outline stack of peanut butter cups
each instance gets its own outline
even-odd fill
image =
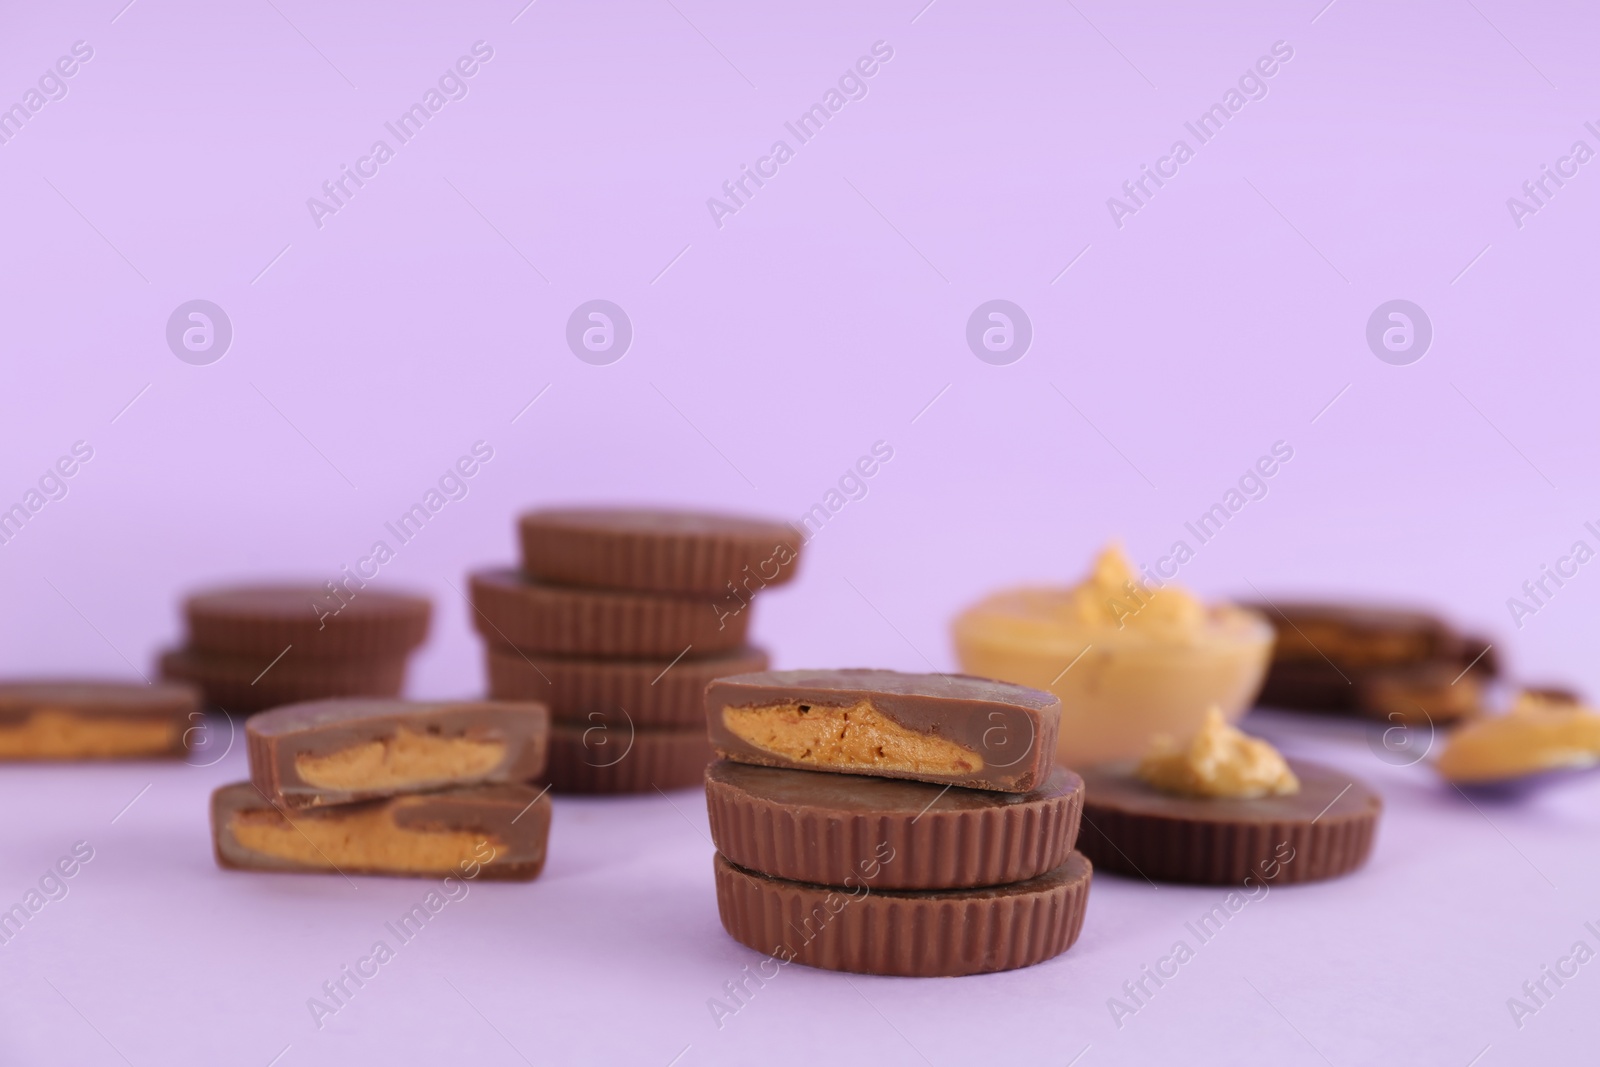
[[[801,539],[789,524],[715,514],[660,510],[587,508],[537,510],[520,517],[522,568],[475,572],[470,579],[475,626],[486,641],[489,696],[494,699],[539,701],[549,707],[553,721],[547,781],[559,793],[622,793],[682,788],[698,784],[711,755],[704,724],[703,697],[707,683],[720,676],[766,669],[767,653],[745,643],[755,593],[793,578]]]
[[[544,865],[552,807],[545,790],[528,784],[543,771],[548,739],[548,710],[534,702],[411,702],[388,699],[333,699],[286,705],[253,717],[246,726],[250,780],[218,787],[211,801],[213,839],[218,865],[241,870],[527,880],[536,877]]]
[[[331,697],[394,697],[402,691],[409,656],[427,638],[432,604],[424,597],[355,587],[352,581],[343,586],[279,585],[220,588],[193,594],[183,604],[188,631],[186,645],[162,654],[159,670],[168,679],[191,683],[201,690],[208,705],[231,712],[250,713],[284,704]]]
[[[870,974],[929,978],[999,971],[1037,964],[1067,951],[1081,931],[1092,874],[1091,863],[1075,849],[1085,788],[1080,776],[1053,763],[1061,704],[1050,693],[972,677],[869,670],[767,672],[719,679],[707,689],[706,708],[711,738],[721,757],[705,775],[720,917],[730,936],[776,961]]]

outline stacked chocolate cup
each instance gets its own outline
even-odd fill
[[[1093,869],[1075,846],[1085,790],[1079,776],[1053,764],[1060,705],[1049,693],[972,677],[849,671],[770,672],[719,679],[705,694],[710,735],[722,758],[705,775],[720,916],[730,936],[778,961],[854,972],[915,977],[951,976],[1006,970],[1036,964],[1068,950],[1081,930]]]
[[[535,702],[413,702],[367,699],[335,699],[287,705],[253,717],[246,728],[251,780],[219,787],[212,796],[212,829],[217,862],[226,869],[527,880],[538,876],[545,859],[552,805],[545,790],[526,784],[542,773],[548,745],[548,710]]]
[[[231,712],[249,713],[298,701],[347,696],[396,697],[403,688],[408,657],[427,638],[432,606],[424,597],[329,585],[286,585],[235,587],[204,591],[188,597],[183,605],[188,631],[186,645],[162,654],[159,667],[164,678],[195,684],[211,706]]]
[[[703,695],[708,682],[723,675],[764,670],[767,653],[745,644],[755,593],[793,578],[802,540],[788,524],[706,513],[623,509],[546,509],[520,517],[522,568],[477,572],[470,577],[475,626],[487,643],[488,691],[492,699],[537,700],[549,706],[553,720],[547,781],[560,792],[619,793],[681,788],[697,784],[712,755],[704,728]]]
[[[1498,660],[1488,639],[1458,632],[1447,620],[1425,611],[1341,602],[1280,601],[1251,605],[1275,626],[1276,636],[1271,665],[1257,702],[1263,706],[1357,716],[1403,725],[1442,724],[1477,717],[1485,712],[1485,687],[1499,675]]]

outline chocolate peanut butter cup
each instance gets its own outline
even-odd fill
[[[540,509],[520,517],[524,571],[539,580],[566,585],[705,597],[737,596],[744,600],[757,589],[789,581],[794,576],[802,539],[790,524],[718,514],[671,510],[603,508]]]
[[[1287,660],[1272,663],[1256,702],[1260,706],[1365,717],[1382,720],[1445,723],[1481,714],[1484,683],[1494,676],[1479,665],[1470,666],[1456,657],[1389,666],[1338,666],[1325,660]]]
[[[362,589],[335,593],[324,587],[307,584],[244,586],[203,591],[187,598],[184,604],[191,648],[209,655],[238,658],[275,657],[291,646],[298,659],[399,659],[423,642],[427,635],[432,604],[424,597]]]
[[[869,885],[873,890],[935,890],[989,886],[1031,879],[1065,863],[1076,839],[1083,795],[1082,779],[1064,768],[1055,768],[1039,791],[1020,794],[952,788],[899,780],[749,766],[723,760],[706,768],[705,779],[711,834],[717,849],[733,864],[770,877],[835,886]]]
[[[168,684],[151,685],[81,680],[31,680],[0,683],[0,760],[54,760],[139,758],[183,755],[186,750],[186,733],[199,723],[199,692],[191,686]]]
[[[711,682],[706,691],[707,722],[712,743],[723,758],[760,765],[908,779],[969,788],[1024,793],[1040,788],[1054,764],[1061,703],[1050,693],[1013,684],[963,675],[902,673],[888,670],[843,669],[766,672],[726,677]]]
[[[955,976],[1009,970],[1040,963],[1067,950],[1079,937],[1092,875],[1091,862],[1075,851],[1060,866],[1029,880],[994,887],[930,892],[880,891],[858,882],[849,887],[833,887],[774,878],[733,865],[720,853],[713,857],[719,912],[725,930],[740,943],[779,959],[821,968],[870,974],[915,977]]]
[[[470,576],[474,626],[486,640],[532,652],[564,656],[670,660],[688,650],[690,654],[707,655],[729,652],[744,645],[751,612],[722,613],[707,599],[571,588],[535,582],[511,570],[488,570]]]
[[[220,786],[211,797],[212,832],[217,864],[225,868],[263,871],[437,877],[452,875],[464,880],[531,880],[544,866],[551,813],[550,797],[526,785],[481,785],[294,812],[268,799],[249,781]]]
[[[490,697],[498,699],[532,699],[547,704],[555,721],[589,726],[588,712],[626,709],[636,725],[648,728],[692,728],[704,732],[704,694],[706,685],[716,677],[765,670],[769,662],[764,650],[743,647],[726,653],[701,657],[689,655],[677,660],[612,660],[557,657],[490,643],[486,649]]]
[[[1257,706],[1343,714],[1353,714],[1359,709],[1359,699],[1355,679],[1360,674],[1353,669],[1342,670],[1330,662],[1319,661],[1274,661],[1269,668],[1256,701]]]
[[[517,784],[536,778],[545,767],[549,727],[547,708],[535,702],[412,702],[396,700],[339,699],[307,702],[275,708],[250,718],[246,729],[252,781],[266,795],[292,808],[315,807],[476,784]]]
[[[1370,852],[1383,802],[1376,792],[1344,772],[1316,764],[1290,760],[1288,765],[1299,781],[1299,792],[1243,799],[1178,796],[1159,791],[1136,776],[1132,761],[1083,769],[1086,796],[1077,847],[1101,869],[1155,881],[1221,885],[1243,884],[1247,876],[1280,885],[1339,877],[1363,865]]]
[[[403,687],[407,660],[299,660],[291,653],[274,663],[270,655],[251,658],[222,657],[187,649],[174,649],[162,655],[159,668],[164,678],[193,683],[201,689],[208,704],[231,712],[250,713],[289,703],[343,696],[396,697]]]
[[[624,715],[593,712],[589,726],[559,724],[551,728],[549,761],[542,778],[557,793],[611,794],[665,791],[695,786],[702,781],[706,766],[714,757],[703,729],[644,729],[630,723]]]
[[[1459,653],[1459,638],[1442,619],[1427,612],[1353,603],[1280,601],[1250,605],[1272,623],[1277,633],[1274,662],[1332,662],[1342,668],[1396,666],[1432,659],[1455,658]]]
[[[1409,726],[1452,723],[1482,715],[1486,708],[1481,678],[1476,671],[1463,669],[1453,662],[1430,662],[1402,668],[1394,668],[1366,673],[1355,680],[1357,711],[1366,717]]]

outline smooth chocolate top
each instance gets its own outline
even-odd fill
[[[963,675],[913,674],[873,669],[839,669],[815,671],[778,671],[730,676],[712,681],[705,690],[708,727],[713,746],[727,759],[763,765],[908,779],[1007,792],[1026,792],[1039,788],[1053,766],[1061,706],[1055,695],[1015,684]],[[978,756],[982,766],[951,765],[951,771],[933,770],[933,761],[908,769],[878,747],[877,756],[856,754],[834,762],[808,754],[793,758],[740,737],[727,722],[724,710],[796,705],[802,717],[814,709],[842,709],[864,702],[895,727],[939,745],[952,745]],[[858,744],[840,735],[842,748]],[[871,723],[866,723],[861,737],[872,733]]]
[[[371,725],[393,726],[397,720],[430,718],[445,713],[498,712],[502,711],[523,712],[542,716],[545,711],[544,705],[534,702],[464,701],[427,702],[374,698],[348,698],[310,701],[283,706],[254,716],[247,722],[247,734],[273,738],[336,727]]]
[[[718,697],[722,704],[755,705],[797,699],[800,690],[838,694],[842,699],[869,696],[1001,704],[1042,712],[1059,712],[1060,700],[1049,692],[996,680],[961,674],[909,673],[869,668],[843,668],[839,669],[772,671],[726,676],[712,683],[721,690]]]
[[[1248,798],[1214,798],[1179,796],[1162,792],[1135,776],[1135,761],[1123,761],[1091,767],[1082,772],[1087,791],[1085,804],[1091,818],[1097,809],[1112,809],[1146,818],[1220,824],[1246,824],[1337,823],[1346,819],[1371,817],[1382,809],[1382,797],[1365,784],[1342,770],[1297,760],[1288,761],[1301,785],[1299,793]]]
[[[0,682],[0,717],[24,716],[46,709],[96,716],[147,715],[182,715],[199,708],[199,692],[191,686],[167,683],[147,684],[89,680],[58,680],[41,679]]]

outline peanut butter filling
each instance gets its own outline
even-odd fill
[[[1181,748],[1173,744],[1170,738],[1159,738],[1152,752],[1137,767],[1137,777],[1163,792],[1187,797],[1220,797],[1248,799],[1271,795],[1287,795],[1299,792],[1300,783],[1283,758],[1270,743],[1249,736],[1226,723],[1217,707],[1207,711],[1202,729]]]
[[[503,740],[479,740],[463,737],[441,737],[400,727],[392,737],[363,742],[320,756],[302,753],[295,756],[295,770],[304,783],[318,788],[346,790],[401,788],[474,779],[492,772],[503,760],[506,746]]]
[[[167,719],[133,718],[120,719],[98,716],[81,716],[69,711],[45,708],[34,712],[19,724],[0,726],[0,759],[60,759],[126,757],[167,754],[176,748],[183,724]]]
[[[868,699],[848,706],[833,706],[795,702],[747,707],[724,707],[723,722],[738,737],[761,750],[798,762],[841,768],[866,767],[900,771],[950,775],[971,773],[984,767],[982,756],[952,741],[911,731],[878,711]]]
[[[362,807],[355,811],[289,818],[275,810],[236,811],[231,815],[228,830],[241,847],[263,855],[330,870],[343,867],[414,873],[425,873],[450,870],[465,862],[482,859],[476,848],[486,837],[478,832],[403,829],[394,824],[392,806]]]

